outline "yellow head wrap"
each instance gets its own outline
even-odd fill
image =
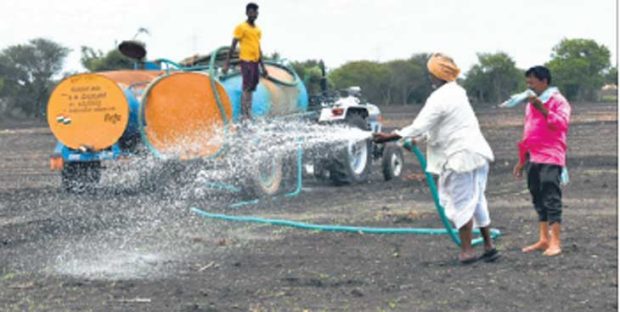
[[[452,81],[456,80],[460,72],[460,70],[454,62],[452,58],[446,55],[439,53],[434,53],[428,61],[427,66],[429,72],[438,78],[447,81]]]

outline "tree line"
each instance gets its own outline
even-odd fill
[[[63,72],[63,63],[71,50],[49,39],[37,38],[22,44],[10,46],[0,51],[0,118],[44,118],[47,100],[57,81],[73,73]],[[380,105],[403,104],[422,104],[433,90],[427,73],[426,64],[430,53],[417,53],[408,58],[382,62],[363,60],[348,62],[327,72],[328,87],[338,90],[353,86],[360,86],[366,98],[373,103]],[[564,39],[552,49],[549,61],[545,64],[552,72],[552,85],[557,86],[570,101],[596,101],[602,85],[617,84],[617,67],[611,65],[609,48],[589,39]],[[524,69],[518,68],[510,55],[504,52],[478,54],[478,62],[466,70],[462,68],[464,77],[458,81],[467,91],[472,103],[499,103],[514,93],[525,90]],[[133,68],[133,61],[125,57],[115,49],[105,52],[82,46],[81,53],[81,63],[89,72]],[[290,62],[302,79],[311,95],[320,92],[321,71],[319,67],[320,59]],[[276,52],[272,57],[279,57]]]
[[[360,86],[363,92],[369,100],[379,105],[402,104],[422,104],[433,90],[425,67],[430,53],[413,54],[409,59],[394,60],[389,62],[357,61],[349,62],[331,71],[328,76],[331,85],[340,89],[355,85]],[[570,101],[599,101],[599,90],[606,84],[617,84],[617,67],[611,64],[611,55],[608,48],[589,39],[564,39],[552,48],[549,61],[544,64],[552,71],[552,85],[556,85]],[[524,68],[518,68],[510,55],[504,52],[477,53],[478,62],[468,69],[462,68],[464,78],[458,81],[467,91],[469,97],[474,104],[488,103],[497,104],[505,100],[512,94],[525,90]],[[298,71],[307,74],[316,75],[316,71],[312,71],[312,64],[297,63]]]

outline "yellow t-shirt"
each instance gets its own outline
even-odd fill
[[[234,38],[238,40],[240,44],[240,59],[243,61],[248,61],[255,62],[259,61],[260,57],[260,48],[261,30],[256,25],[252,26],[246,22],[243,22],[236,27],[234,31]]]

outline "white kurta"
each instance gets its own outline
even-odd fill
[[[466,91],[455,82],[448,82],[433,92],[427,100],[424,106],[411,125],[394,132],[403,137],[418,137],[427,136],[427,171],[438,175],[442,172],[450,157],[460,152],[478,154],[488,161],[494,161],[493,152],[481,133],[478,121],[466,95]],[[466,160],[452,169],[461,172],[473,170],[478,166],[471,168],[472,164]],[[480,163],[475,161],[475,165]]]
[[[484,194],[488,169],[488,163],[494,160],[493,152],[481,132],[478,121],[466,95],[466,91],[455,82],[448,82],[433,92],[427,100],[424,106],[411,125],[394,132],[402,137],[427,138],[427,171],[440,176],[439,187],[441,201],[449,217],[458,229],[475,216],[481,216],[475,220],[478,226],[486,226],[490,221]]]

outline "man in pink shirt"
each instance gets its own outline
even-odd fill
[[[514,177],[521,178],[525,168],[528,187],[531,194],[534,207],[538,214],[539,226],[539,240],[535,243],[523,248],[523,252],[527,253],[539,250],[546,256],[555,256],[561,253],[560,235],[562,211],[561,191],[560,182],[562,169],[565,165],[567,145],[567,137],[571,108],[567,100],[555,89],[550,89],[551,77],[550,71],[542,66],[536,66],[527,70],[525,74],[528,87],[537,95],[529,97],[529,102],[526,107],[523,138],[519,145],[519,160],[513,171]],[[540,98],[548,98],[542,95],[546,92],[553,92],[544,103]]]

